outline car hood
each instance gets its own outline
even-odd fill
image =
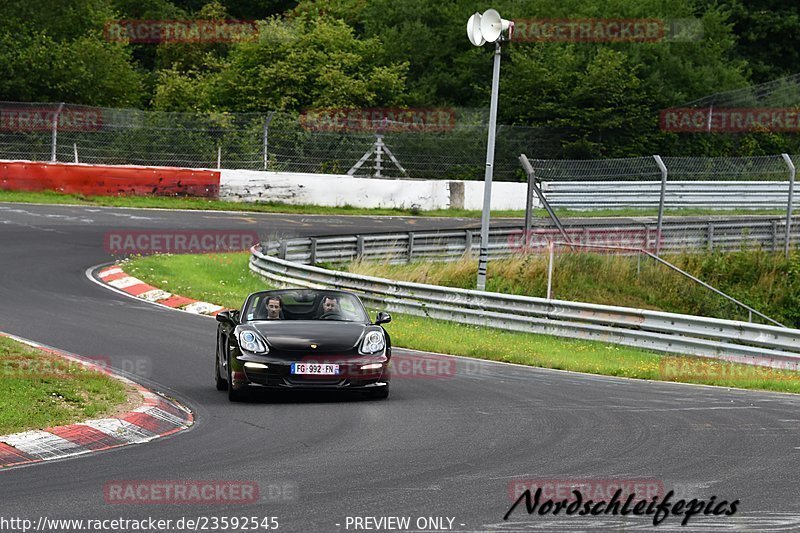
[[[266,338],[270,348],[283,351],[301,351],[308,352],[314,343],[317,347],[313,350],[317,353],[327,352],[348,351],[355,348],[369,324],[333,321],[264,321],[250,324]]]

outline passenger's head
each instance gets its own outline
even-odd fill
[[[281,300],[278,296],[268,297],[267,304],[267,319],[281,319],[282,304]]]

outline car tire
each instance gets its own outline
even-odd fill
[[[228,389],[228,382],[220,376],[220,371],[219,358],[217,354],[215,357],[215,382],[216,390],[220,391],[224,391]]]
[[[234,402],[239,402],[244,399],[245,391],[244,389],[237,389],[233,386],[232,367],[230,356],[228,356],[227,373],[228,380],[227,385],[228,397],[229,401]]]
[[[388,398],[389,394],[389,387],[387,384],[386,386],[367,391],[368,398],[377,400],[384,399]]]

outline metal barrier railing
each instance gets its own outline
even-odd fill
[[[514,331],[551,334],[558,336],[616,343],[665,352],[695,355],[778,368],[800,369],[800,330],[752,323],[612,306],[477,291],[398,281],[325,269],[275,257],[280,250],[279,246],[251,250],[250,269],[278,284],[315,287],[326,286],[358,292],[367,303],[379,305],[392,311]]]

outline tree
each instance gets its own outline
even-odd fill
[[[328,18],[310,19],[299,17],[287,23],[275,17],[261,24],[259,38],[234,44],[225,60],[185,75],[173,71],[161,77],[153,104],[159,109],[184,109],[186,99],[204,103],[207,107],[221,110],[262,111],[279,109],[298,110],[309,107],[359,107],[399,105],[403,103],[407,63],[383,63],[384,47],[377,38],[357,39],[352,29],[343,22]]]
[[[34,4],[17,0],[12,0],[0,5],[0,17],[4,22],[0,32],[0,99],[23,101],[63,101],[93,105],[137,105],[141,103],[143,89],[142,76],[134,67],[129,49],[125,44],[106,41],[102,33],[105,22],[114,18],[115,14],[109,3],[103,0],[83,0],[71,2],[48,0]]]

